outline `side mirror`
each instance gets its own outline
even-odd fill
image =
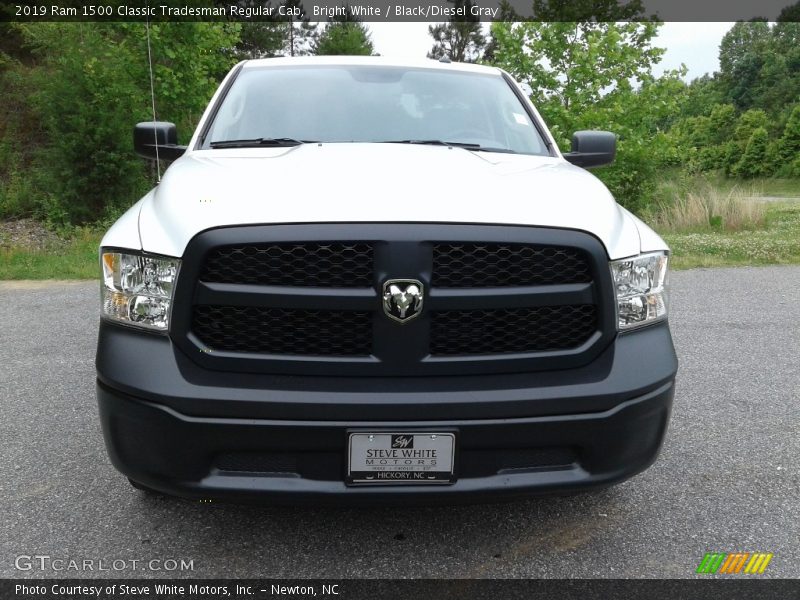
[[[586,131],[578,131],[573,134],[570,152],[563,155],[566,160],[577,166],[588,168],[610,164],[614,160],[616,152],[616,135],[610,132],[604,131],[584,130]]]
[[[150,121],[136,124],[134,128],[133,137],[134,149],[137,154],[148,159],[156,159],[156,157],[169,161],[175,160],[185,153],[186,146],[177,146],[177,130],[175,124],[167,122]]]

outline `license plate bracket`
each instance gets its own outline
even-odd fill
[[[351,485],[445,485],[455,483],[456,432],[428,431],[348,431],[346,484]]]

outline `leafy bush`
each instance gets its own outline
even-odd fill
[[[91,28],[79,23],[30,23],[16,26],[31,54],[31,65],[13,64],[3,76],[4,82],[24,77],[27,87],[23,96],[27,104],[20,109],[31,130],[39,132],[40,139],[30,145],[23,127],[0,132],[5,143],[35,149],[16,161],[25,163],[26,181],[15,183],[14,173],[20,169],[7,169],[0,194],[0,214],[30,214],[57,223],[89,223],[117,214],[132,204],[150,185],[145,163],[133,154],[131,132],[135,122],[152,119],[144,23],[92,24]],[[152,24],[151,32],[158,117],[177,122],[184,141],[188,138],[217,83],[234,61],[227,48],[233,49],[238,33],[237,24],[185,23]]]
[[[782,136],[776,146],[775,153],[776,163],[778,167],[778,174],[787,177],[800,177],[800,104],[795,105],[785,126]]]
[[[132,195],[143,192],[146,185],[142,165],[132,154],[129,140],[132,121],[146,119],[146,96],[133,77],[125,76],[130,69],[132,57],[122,40],[113,37],[108,26],[97,25],[90,28],[78,29],[68,25],[49,23],[27,27],[26,33],[42,59],[42,67],[31,74],[37,90],[29,99],[47,137],[42,148],[39,164],[48,166],[41,169],[38,183],[45,191],[48,216],[51,220],[81,222],[94,220],[102,216],[107,208],[130,200]]]
[[[768,157],[769,138],[767,130],[762,127],[758,127],[753,132],[740,159],[732,168],[732,172],[735,176],[748,179],[768,175],[770,175],[772,170]]]
[[[768,133],[762,152],[760,139],[750,155],[751,158],[759,157],[759,165],[742,165],[748,145],[755,131],[763,129],[765,133],[769,122],[768,117],[764,111],[759,109],[751,109],[741,114],[734,130],[733,135],[727,148],[724,164],[725,173],[730,176],[739,177],[752,177],[756,175],[743,175],[752,172],[766,172],[767,147],[769,138]]]
[[[621,138],[618,142],[618,153],[613,165],[598,169],[594,172],[606,185],[614,196],[616,200],[628,209],[637,214],[644,214],[652,203],[661,164],[657,158],[660,151],[658,141],[647,141],[639,139],[630,139]]]
[[[39,124],[32,118],[28,99],[35,89],[29,77],[29,70],[14,57],[6,55],[0,49],[0,218],[7,217],[21,218],[28,217],[40,218],[44,216],[41,199],[42,195],[38,188],[33,182],[35,169],[33,159],[39,146],[43,142]],[[5,25],[5,31],[0,31],[7,39],[12,38],[18,42],[9,25]]]

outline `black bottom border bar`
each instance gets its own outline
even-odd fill
[[[0,598],[59,600],[114,599],[121,598],[141,600],[150,599],[231,600],[263,600],[277,598],[352,600],[357,599],[395,599],[410,600],[420,598],[453,599],[595,600],[638,599],[647,600],[706,599],[747,600],[759,598],[778,599],[800,597],[800,579],[760,579],[732,576],[709,579],[683,579],[679,580],[647,579],[632,580],[606,579],[545,580],[541,579],[264,579],[259,580],[211,579],[141,579],[127,580],[107,578],[89,579],[0,579]]]

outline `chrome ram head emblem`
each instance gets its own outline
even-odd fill
[[[404,323],[419,315],[423,304],[423,286],[420,281],[408,279],[394,279],[386,281],[383,285],[383,305],[385,314],[390,318],[399,322]]]

